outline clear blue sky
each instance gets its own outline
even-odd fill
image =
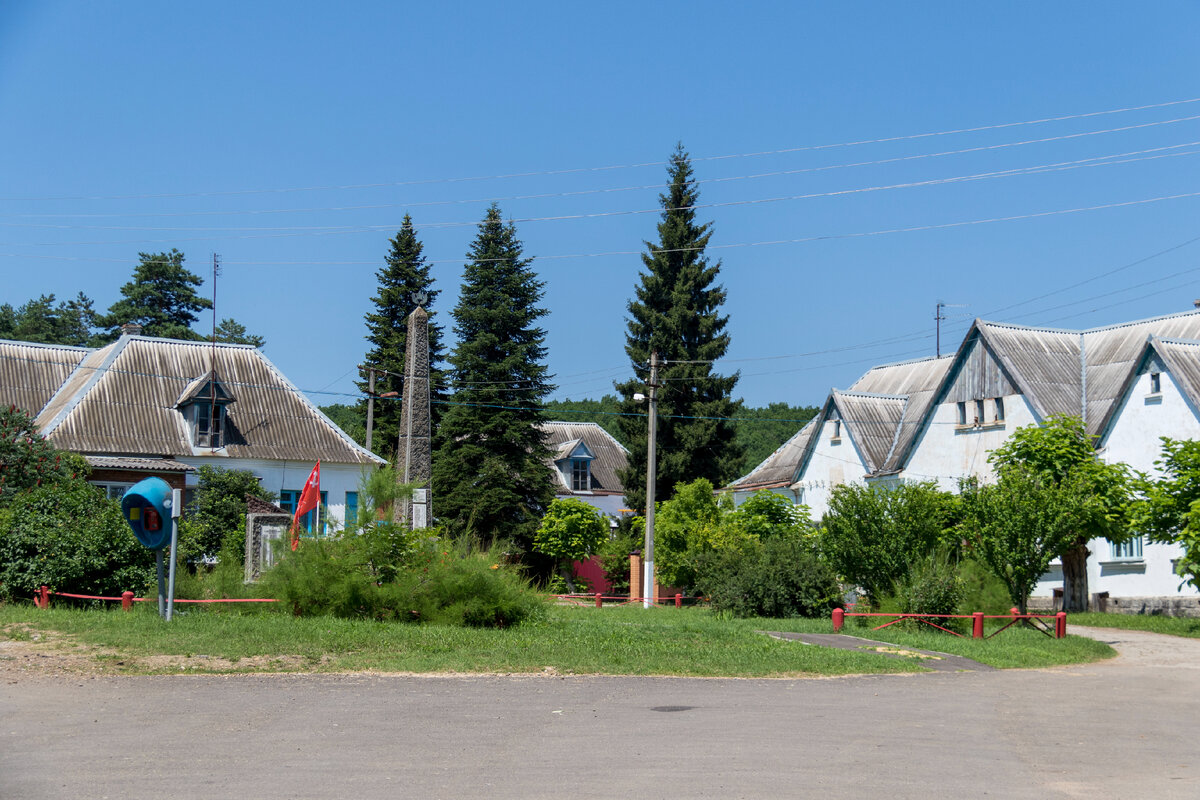
[[[546,288],[548,347],[561,398],[599,397],[630,372],[623,350],[626,306],[637,281],[643,240],[654,239],[664,160],[680,140],[694,157],[705,219],[715,223],[710,255],[721,259],[732,345],[723,370],[743,372],[736,392],[754,406],[774,401],[818,405],[831,386],[846,387],[871,364],[932,355],[934,303],[950,303],[942,347],[953,349],[974,316],[1039,325],[1087,327],[1188,309],[1200,294],[1200,240],[1120,270],[1200,235],[1200,196],[948,228],[939,226],[1200,193],[1200,119],[1200,62],[1200,5],[1193,2],[952,4],[846,3],[299,3],[7,2],[0,10],[0,302],[19,304],[42,293],[90,295],[102,311],[115,301],[140,252],[179,248],[205,279],[213,251],[224,261],[218,308],[267,338],[267,355],[318,403],[346,402],[365,349],[363,320],[379,266],[404,212],[412,213],[443,294],[435,309],[448,325],[468,245],[490,200],[512,218]],[[1160,107],[1091,116],[1077,115],[1190,100]],[[1018,173],[975,180],[945,180],[1008,170]],[[1073,119],[1005,127],[991,126],[1065,116]]]

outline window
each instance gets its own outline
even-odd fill
[[[841,438],[841,423],[840,419],[833,419],[833,430],[831,438],[834,440],[837,440]]]
[[[279,506],[288,513],[294,514],[301,494],[300,490],[281,490],[280,495]],[[300,523],[303,530],[308,533],[312,533],[317,510],[313,509],[300,518]],[[320,491],[320,504],[323,509],[327,506],[327,491]],[[320,533],[326,533],[326,514],[322,512],[320,522]]]
[[[129,488],[135,484],[131,483],[98,482],[93,484],[105,496],[109,499],[120,501]]]
[[[1150,394],[1161,394],[1161,375],[1157,372],[1152,372],[1150,375]]]
[[[194,404],[196,427],[195,445],[201,447],[221,448],[222,444],[225,413],[225,409],[223,405],[206,402],[201,401]]]
[[[1143,556],[1143,537],[1139,535],[1131,538],[1125,542],[1121,543],[1111,543],[1111,557],[1115,560],[1141,560]]]
[[[571,464],[571,487],[573,491],[590,491],[590,468],[588,459],[572,459]]]
[[[1003,422],[1005,419],[1004,405],[1003,398],[999,397],[994,398],[995,422]]]
[[[344,525],[346,529],[357,524],[358,516],[358,493],[349,491],[345,493],[345,516]]]
[[[986,420],[985,413],[985,401],[982,399],[978,399],[974,401],[975,409],[975,415],[974,424],[978,425],[982,424]]]
[[[961,401],[957,403],[957,424],[962,426],[967,424],[967,420],[966,401]]]

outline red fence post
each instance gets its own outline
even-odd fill
[[[595,607],[599,608],[602,607],[602,593],[595,593]]]
[[[41,585],[35,596],[35,606],[42,609],[48,609],[50,592],[46,585]]]
[[[675,607],[680,609],[682,597],[681,593],[676,593],[675,598]]]
[[[1014,622],[1017,621],[1020,615],[1019,608],[1015,607],[1010,608],[1010,613]]]
[[[131,611],[133,602],[134,593],[128,590],[123,592],[121,596],[122,600],[122,609],[127,612]]]
[[[972,634],[973,638],[980,639],[984,638],[984,616],[983,612],[973,612],[973,619]]]
[[[835,632],[840,632],[844,624],[844,617],[845,613],[843,609],[839,608],[835,608],[832,613],[832,619],[833,627]]]
[[[1061,611],[1056,614],[1056,619],[1055,632],[1056,638],[1063,638],[1066,636],[1067,622],[1067,616],[1066,612]]]

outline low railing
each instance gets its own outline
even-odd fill
[[[33,600],[35,606],[44,609],[49,608],[50,602],[50,597],[55,596],[77,599],[121,602],[123,610],[131,611],[133,602],[156,602],[158,598],[136,597],[132,591],[125,591],[119,596],[100,596],[51,591],[47,586],[42,585],[34,595]],[[279,601],[273,598],[239,598],[217,599],[184,599],[174,598],[175,603],[203,604],[224,603],[274,603]]]
[[[1066,611],[1053,614],[1038,614],[1022,613],[1014,606],[1008,614],[996,615],[986,615],[982,611],[967,615],[890,613],[876,612],[847,612],[843,609],[834,609],[832,613],[834,632],[841,632],[846,617],[885,617],[894,619],[870,630],[879,630],[906,620],[911,620],[962,638],[967,638],[962,634],[931,621],[935,619],[972,619],[972,638],[980,639],[991,638],[1013,626],[1019,624],[1030,627],[1054,638],[1066,637],[1067,623]],[[996,620],[1009,620],[1007,624],[985,636],[984,629],[984,621],[989,619]],[[1044,620],[1054,620],[1053,628]]]
[[[569,594],[550,595],[556,599],[568,603],[581,606],[594,604],[595,607],[600,608],[606,603],[613,605],[630,605],[643,603],[649,598],[631,597],[624,595],[612,596],[599,593],[575,593]],[[685,598],[680,592],[672,596],[660,597],[651,599],[652,605],[669,605],[673,603],[676,608],[680,608],[687,602],[691,604],[698,604],[704,602],[701,598]]]

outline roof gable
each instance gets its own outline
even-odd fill
[[[555,463],[576,456],[571,455],[583,449],[589,454],[590,462],[591,483],[593,490],[602,491],[623,492],[623,487],[618,474],[628,466],[628,450],[597,423],[587,422],[547,421],[540,426]]]

